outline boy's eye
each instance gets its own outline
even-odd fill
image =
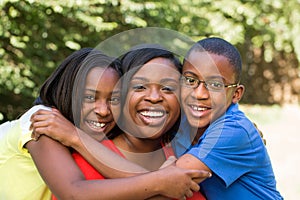
[[[206,81],[207,86],[213,89],[219,89],[224,87],[224,83],[222,81],[210,80],[208,81]]]
[[[185,81],[185,84],[189,85],[193,85],[197,84],[197,82],[195,78],[191,77],[184,77]]]

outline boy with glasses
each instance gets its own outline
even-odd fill
[[[186,118],[182,119],[184,125],[173,141],[173,146],[180,157],[176,163],[177,166],[185,168],[206,170],[212,172],[212,177],[203,181],[200,185],[202,190],[208,199],[262,199],[267,200],[282,199],[281,195],[276,189],[276,183],[270,159],[262,139],[258,131],[250,120],[238,109],[238,102],[242,97],[244,90],[244,86],[240,84],[240,79],[242,68],[242,64],[240,55],[237,49],[225,40],[218,38],[206,38],[198,42],[190,49],[184,62],[183,71],[181,81],[181,99],[182,105]],[[188,123],[184,123],[185,119]]]

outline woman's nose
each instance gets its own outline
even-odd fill
[[[151,88],[147,93],[145,99],[152,102],[152,103],[156,103],[162,101],[163,97],[162,99],[162,95],[161,92],[159,88]]]

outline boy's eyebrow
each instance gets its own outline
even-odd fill
[[[205,79],[219,79],[226,80],[223,76],[219,75],[213,75],[205,77]],[[197,75],[195,73],[191,72],[187,71],[189,72],[184,72],[183,75],[191,75],[197,77]]]
[[[196,74],[192,72],[188,71],[186,72],[184,72],[183,75],[190,74],[194,76],[196,76]]]

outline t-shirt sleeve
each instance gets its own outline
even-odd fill
[[[32,131],[29,129],[31,124],[30,119],[32,115],[32,114],[41,109],[47,110],[51,110],[51,108],[41,105],[37,105],[35,106],[34,106],[21,116],[20,119],[21,132],[20,139],[18,143],[18,147],[20,151],[26,151],[28,150],[24,148],[24,145],[28,142],[32,140],[31,135]]]
[[[187,153],[193,155],[201,161],[211,169],[215,175],[219,176],[224,182],[227,187],[244,174],[248,172],[250,163],[256,161],[252,152],[251,154],[251,144],[248,135],[247,131],[241,126],[235,122],[230,123],[226,123],[222,128],[215,127],[208,129],[200,140],[198,144],[190,149]]]

